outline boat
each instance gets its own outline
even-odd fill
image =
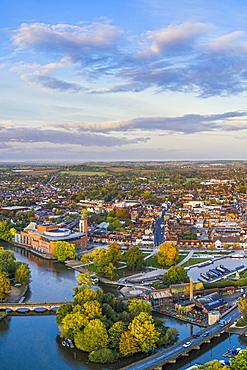
[[[74,345],[72,340],[68,338],[64,338],[61,343],[63,345],[61,346],[66,346],[72,348],[74,348]]]
[[[230,255],[231,258],[244,258],[244,255],[237,253]]]
[[[221,356],[226,357],[230,358],[234,357],[242,352],[244,350],[241,348],[234,348],[232,349],[228,349],[228,351]]]
[[[245,267],[243,266],[245,265],[241,265],[236,267],[235,266],[235,270],[239,270]]]
[[[213,264],[215,262],[212,260],[206,260],[208,261],[204,261],[196,265],[199,267],[203,267],[209,265],[209,264]]]

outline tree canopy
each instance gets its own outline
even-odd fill
[[[179,254],[179,250],[178,249],[175,245],[168,243],[163,243],[159,246],[159,250],[156,255],[158,263],[161,265],[165,265],[170,266],[174,264],[175,264]]]
[[[115,361],[120,356],[128,356],[140,351],[147,352],[148,350],[156,348],[158,344],[167,344],[176,338],[177,331],[168,332],[170,328],[165,327],[160,319],[151,317],[151,312],[152,308],[150,304],[144,301],[139,301],[135,299],[131,300],[127,303],[109,293],[104,294],[102,290],[86,286],[87,276],[78,275],[78,285],[74,290],[75,294],[73,303],[62,306],[58,309],[58,314],[56,320],[60,328],[61,334],[74,340],[76,347],[84,351],[89,352],[89,360],[102,363]]]
[[[126,264],[128,269],[135,271],[135,270],[139,270],[145,265],[144,260],[144,256],[142,252],[138,247],[139,246],[134,246],[130,248],[125,252],[125,258]]]
[[[58,241],[56,242],[55,243],[55,247],[53,253],[53,257],[61,261],[64,261],[71,257],[71,259],[75,258],[75,245],[71,243],[64,241]]]
[[[189,282],[189,278],[186,270],[181,266],[174,266],[170,267],[167,273],[163,275],[162,280],[163,284],[166,286],[168,286],[172,284],[177,284]]]

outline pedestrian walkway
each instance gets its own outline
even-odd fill
[[[186,257],[181,261],[177,264],[177,266],[181,266],[182,265],[186,262],[191,258],[192,258],[194,251],[190,251]]]

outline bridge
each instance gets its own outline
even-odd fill
[[[198,338],[190,337],[180,342],[175,344],[167,349],[145,358],[120,369],[118,370],[156,370],[160,369],[164,365],[170,363],[170,364],[174,363],[178,360],[183,356],[189,356],[189,352],[192,350],[199,350],[201,346],[205,343],[209,343],[215,337],[219,337],[221,334],[226,332],[233,321],[239,318],[239,313],[237,308],[235,308],[227,315],[232,317],[232,322],[228,324],[223,327],[219,326],[218,323],[213,325],[210,327],[199,332],[200,336]],[[191,345],[185,348],[183,345],[188,341],[190,341]]]
[[[65,302],[52,302],[32,303],[0,303],[0,310],[6,310],[11,311],[24,310],[25,308],[25,311],[34,311],[41,308],[48,310],[55,310],[61,306],[68,303],[73,304],[73,302],[71,301],[67,301]]]

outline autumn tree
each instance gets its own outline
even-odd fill
[[[3,300],[7,295],[10,289],[10,281],[6,273],[2,272],[1,274],[0,272],[0,299]]]
[[[121,354],[124,356],[129,356],[140,351],[141,349],[137,341],[134,336],[129,331],[125,331],[125,332],[121,334],[119,345],[119,349]]]
[[[139,270],[145,265],[144,260],[144,256],[142,252],[138,247],[139,246],[134,246],[130,248],[125,252],[125,258],[126,264],[128,269],[135,271],[135,270]]]
[[[153,349],[156,348],[156,344],[158,341],[160,333],[156,330],[154,323],[154,319],[151,316],[144,312],[142,312],[137,316],[135,317],[129,325],[128,329],[129,329],[130,333],[136,340],[138,344],[143,352],[148,352],[149,349]]]
[[[107,333],[106,329],[104,325],[99,319],[94,319],[96,320],[91,320],[88,324],[83,330],[83,331],[78,332],[75,336],[75,345],[80,349],[84,351],[89,352],[102,348],[107,347],[107,346],[109,342],[109,337]]]
[[[165,286],[168,286],[172,284],[176,284],[189,282],[189,278],[186,270],[181,266],[173,266],[171,267],[170,267],[167,273],[163,275],[162,280]]]
[[[77,284],[80,286],[85,286],[89,287],[93,286],[93,280],[92,282],[91,277],[89,273],[80,273],[77,277]]]
[[[133,299],[128,302],[128,309],[132,316],[132,317],[136,317],[137,316],[142,312],[144,312],[150,314],[152,311],[152,307],[150,303],[143,300]]]
[[[238,354],[235,358],[231,358],[230,365],[230,369],[233,370],[240,370],[247,369],[247,349],[246,349],[241,352],[243,353]]]
[[[55,242],[55,247],[53,253],[53,257],[61,261],[64,261],[71,257],[71,259],[75,258],[75,245],[71,243],[69,243],[65,241],[59,241]]]
[[[217,360],[213,360],[203,365],[199,365],[198,370],[224,370],[225,367],[222,367],[222,364]],[[229,367],[226,367],[226,369],[229,369]],[[234,370],[236,369],[238,368],[234,368]],[[242,370],[245,368],[241,368]]]
[[[15,281],[20,284],[25,285],[29,284],[31,281],[31,272],[29,267],[27,263],[21,263],[17,269],[16,268],[15,275]]]
[[[156,255],[158,263],[161,265],[165,265],[170,266],[175,263],[177,259],[179,254],[179,250],[178,249],[175,245],[168,243],[163,243],[159,246],[159,250]]]
[[[238,309],[242,317],[242,319],[246,324],[247,320],[247,299],[245,298],[240,298],[238,302]]]
[[[121,257],[121,247],[116,243],[112,243],[109,247],[108,249],[103,248],[99,248],[95,249],[91,252],[84,255],[81,260],[84,263],[89,263],[89,261],[93,262],[95,267],[96,267],[98,273],[110,279],[114,278],[116,268]]]

